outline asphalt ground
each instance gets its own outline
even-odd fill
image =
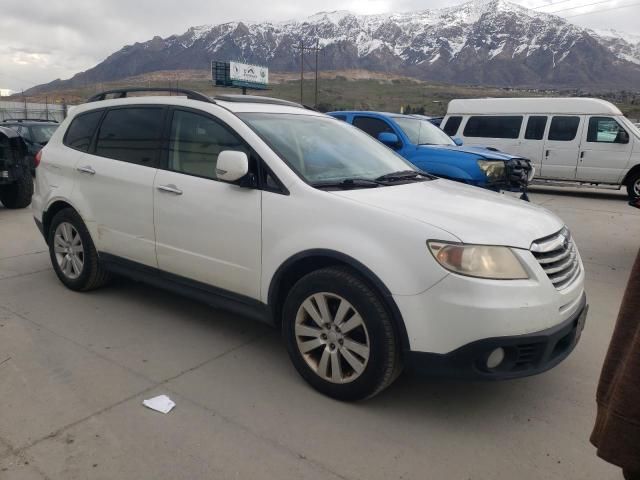
[[[621,479],[620,471],[597,458],[588,440],[595,414],[595,389],[633,258],[640,246],[640,212],[628,206],[622,192],[538,189],[530,197],[560,215],[572,230],[585,264],[590,313],[581,341],[571,356],[553,370],[535,377],[498,383],[446,382],[404,375],[390,388],[370,401],[352,404],[336,402],[313,391],[294,371],[278,333],[266,326],[139,283],[120,279],[104,289],[82,294],[66,290],[53,273],[44,241],[34,225],[30,210],[0,210],[0,480],[29,479],[298,479],[302,478],[343,479]],[[178,404],[167,416],[145,408],[141,400],[165,393]]]

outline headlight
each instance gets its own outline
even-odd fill
[[[484,173],[488,179],[496,180],[504,178],[505,174],[505,161],[500,161],[478,160],[477,163],[479,167]]]
[[[436,241],[427,241],[428,247],[438,263],[448,270],[464,275],[481,278],[506,280],[527,279],[530,277],[519,260],[510,248],[501,246],[490,246],[454,244]]]

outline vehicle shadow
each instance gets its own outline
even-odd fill
[[[618,200],[627,201],[628,197],[625,190],[615,191],[599,189],[579,189],[573,188],[569,189],[560,187],[551,187],[535,186],[536,185],[528,187],[528,193],[539,194],[548,194],[563,197],[575,197],[592,199],[611,200]]]

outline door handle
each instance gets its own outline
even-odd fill
[[[585,153],[583,150],[580,154],[580,159],[582,162],[583,157],[584,159]]]
[[[79,172],[91,175],[95,175],[96,171],[89,165],[85,166],[79,167],[77,169]]]
[[[171,193],[177,195],[182,195],[183,191],[181,190],[173,184],[168,184],[166,185],[161,185],[156,188],[159,190],[165,192]]]
[[[546,150],[545,155],[545,157],[548,157],[550,153],[550,150]]]

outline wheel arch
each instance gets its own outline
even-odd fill
[[[621,184],[626,186],[629,182],[635,175],[640,174],[640,164],[636,164],[628,171],[621,183]]]
[[[366,266],[352,257],[337,251],[325,249],[312,249],[300,252],[288,258],[276,271],[271,280],[269,287],[267,301],[273,316],[273,322],[278,327],[282,327],[282,308],[287,293],[294,284],[305,275],[313,271],[330,266],[342,265],[351,268],[376,290],[380,295],[385,306],[390,314],[400,342],[401,351],[410,351],[410,346],[407,331],[399,309],[389,290],[379,277]]]
[[[71,208],[82,217],[76,208],[72,204],[65,200],[59,199],[52,202],[43,213],[42,218],[43,236],[48,244],[49,230],[52,220],[57,213],[66,208]]]

